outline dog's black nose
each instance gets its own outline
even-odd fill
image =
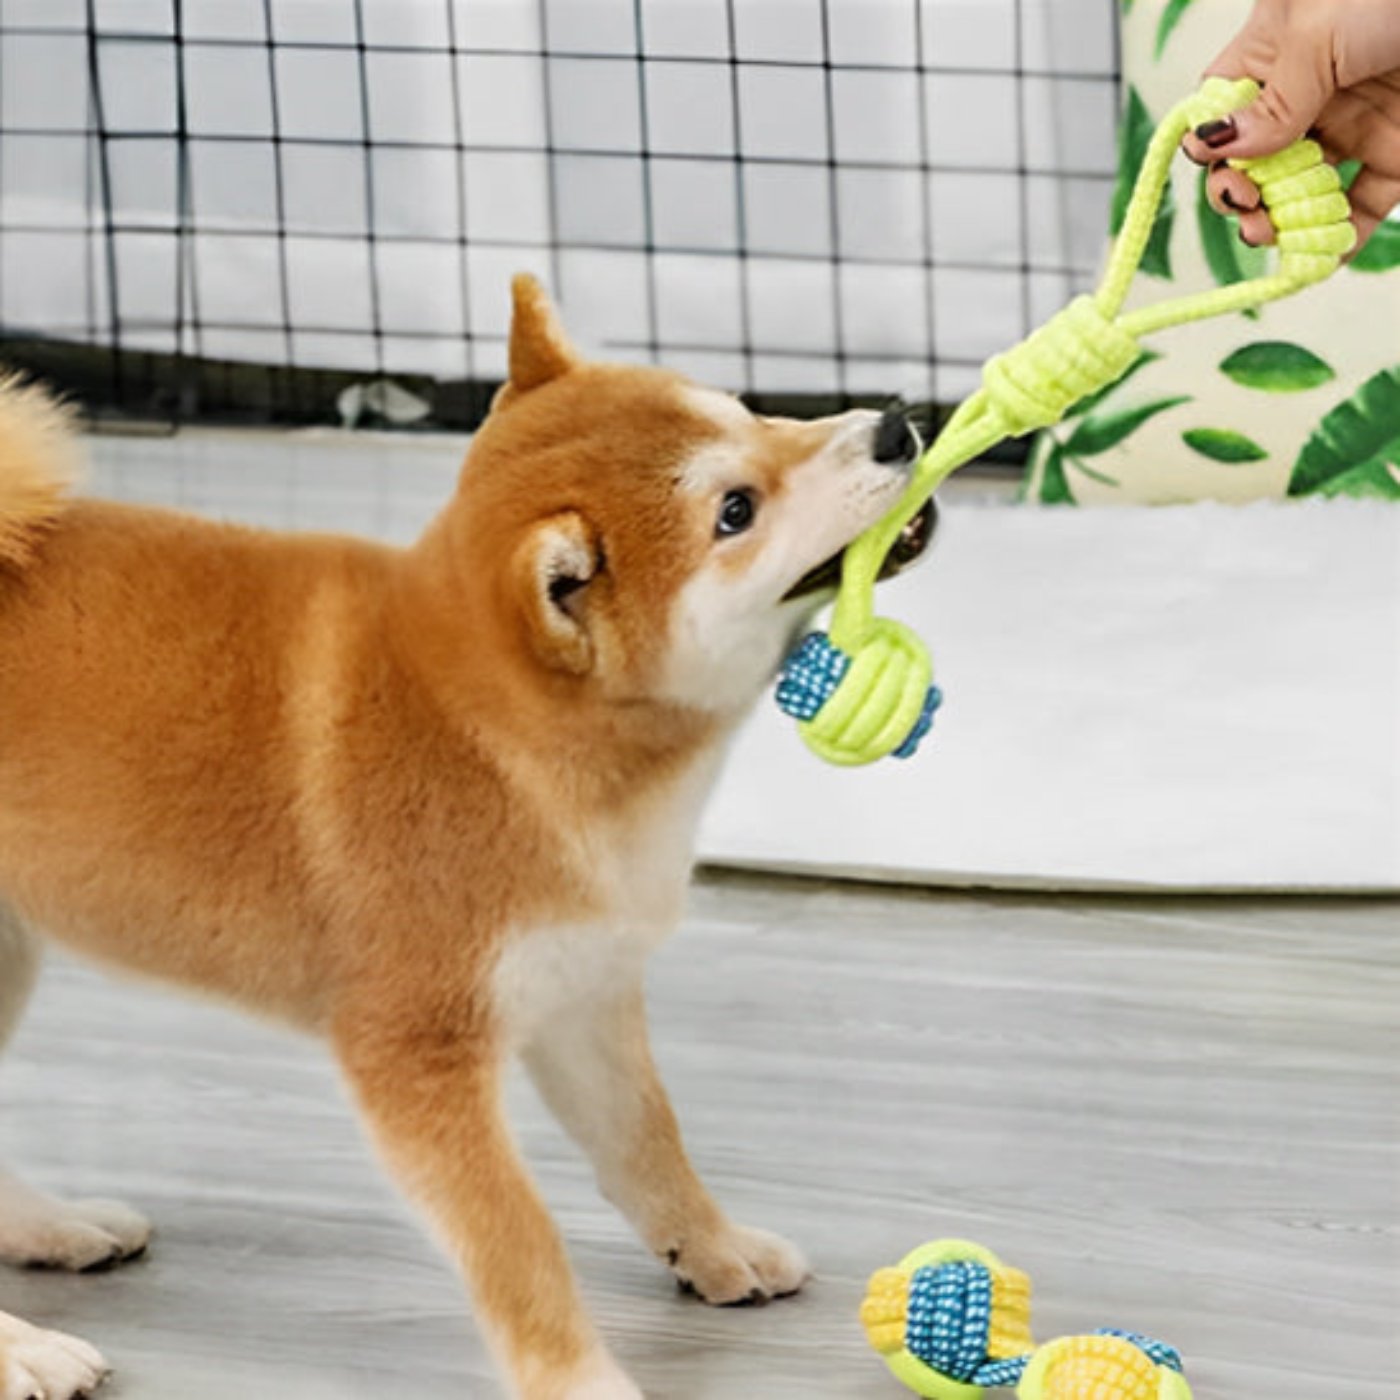
[[[904,465],[912,462],[918,451],[918,439],[902,411],[892,408],[883,413],[876,427],[873,455],[877,462],[889,465]]]

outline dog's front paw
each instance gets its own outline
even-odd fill
[[[100,1354],[88,1344],[74,1337],[39,1329],[7,1315],[0,1314],[0,1400],[72,1400],[92,1394],[108,1375],[108,1367]]]
[[[669,1252],[666,1258],[682,1287],[711,1305],[726,1306],[761,1303],[796,1293],[812,1274],[806,1258],[793,1244],[770,1232],[728,1224],[724,1229],[708,1237],[691,1239]]]
[[[63,1269],[78,1272],[101,1268],[140,1256],[149,1244],[151,1225],[143,1216],[118,1202],[103,1200],[62,1203],[47,1199],[25,1203],[8,1213],[0,1212],[0,1259],[20,1266]]]

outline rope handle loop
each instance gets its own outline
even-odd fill
[[[788,661],[778,688],[778,704],[798,721],[802,738],[821,758],[846,766],[864,765],[886,756],[909,757],[927,732],[940,699],[925,646],[911,630],[874,615],[874,588],[881,567],[901,532],[948,475],[1000,442],[1055,424],[1079,401],[1113,383],[1140,357],[1140,337],[1165,328],[1257,307],[1330,277],[1356,242],[1350,207],[1336,170],[1325,162],[1318,143],[1302,139],[1274,156],[1229,162],[1255,182],[1277,233],[1277,266],[1261,277],[1125,312],[1124,304],[1145,252],[1181,140],[1189,130],[1248,107],[1261,92],[1255,81],[1211,78],[1168,113],[1151,138],[1121,229],[1097,292],[1077,298],[1021,343],[986,362],[980,388],[962,404],[916,465],[897,506],[844,550],[841,581],[829,633],[812,633]]]

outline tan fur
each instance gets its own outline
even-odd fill
[[[18,374],[0,374],[0,565],[21,566],[27,562],[44,530],[51,526],[63,508],[65,495],[77,478],[77,455],[69,428],[70,414],[37,386],[26,384]]]
[[[34,390],[0,385],[0,561],[0,723],[0,911],[100,959],[222,997],[326,1036],[339,1056],[378,1149],[470,1280],[481,1318],[519,1392],[533,1400],[626,1400],[639,1394],[607,1355],[579,1302],[560,1240],[516,1152],[498,1099],[501,1066],[517,1050],[594,1161],[603,1184],[655,1252],[714,1302],[795,1290],[806,1270],[783,1241],[731,1224],[693,1173],[648,1050],[641,991],[644,957],[679,915],[698,811],[729,733],[810,606],[780,603],[783,590],[819,556],[792,560],[784,577],[747,583],[769,548],[812,550],[823,531],[847,539],[897,496],[901,480],[870,462],[868,414],[811,424],[767,423],[709,401],[672,374],[580,362],[537,285],[517,282],[510,383],[473,443],[454,499],[407,551],[340,537],[272,534],[87,499],[59,508],[72,454],[57,412]],[[730,619],[729,589],[747,587],[764,601],[734,623],[755,678],[736,689],[675,678],[729,674],[723,642],[677,616]],[[714,510],[732,469],[772,510],[752,540],[716,541]],[[846,522],[790,520],[781,504],[802,472],[852,503]]]

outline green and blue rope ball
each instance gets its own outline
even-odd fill
[[[820,725],[832,699],[836,695],[851,669],[852,657],[832,642],[826,632],[810,633],[787,660],[779,679],[776,694],[777,705],[787,714],[805,725]],[[935,715],[943,701],[942,689],[930,682],[923,686],[922,703],[911,725],[890,751],[890,756],[899,759],[911,758],[932,729]]]

